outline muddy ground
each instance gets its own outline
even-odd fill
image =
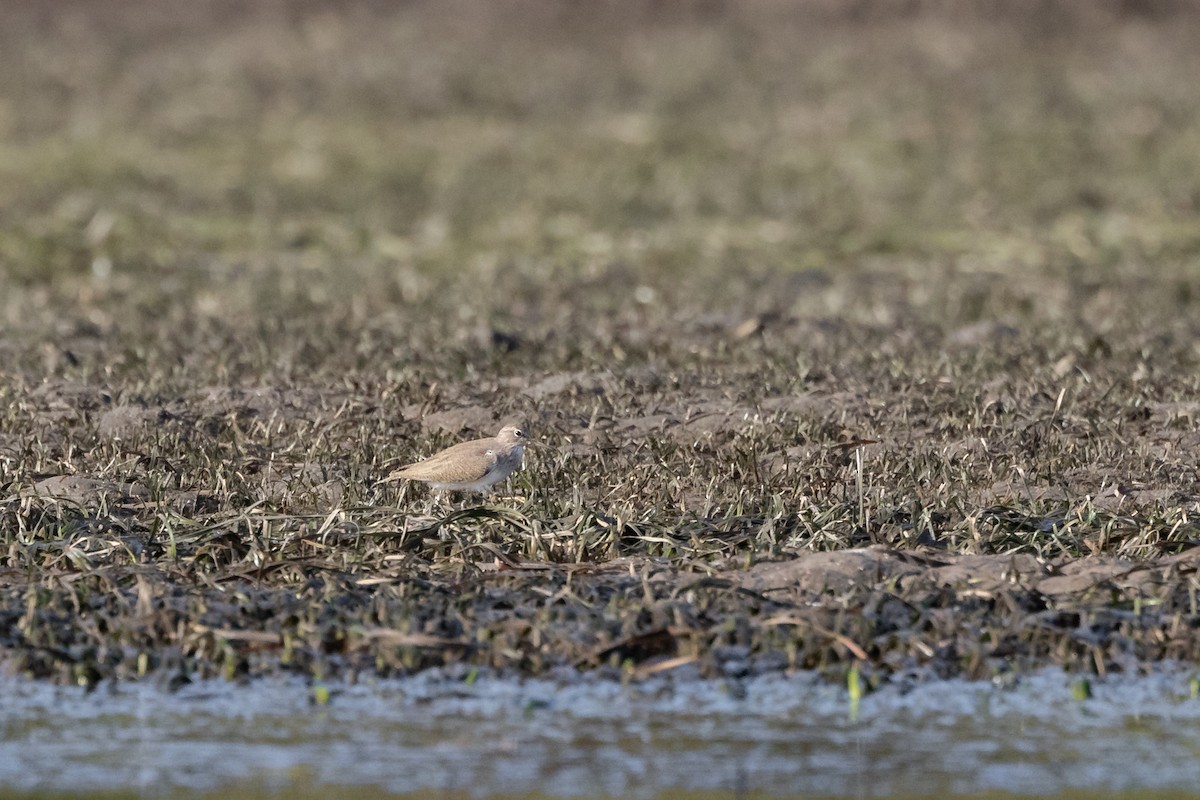
[[[322,678],[401,674],[453,662],[530,674],[570,667],[628,677],[685,667],[713,677],[804,667],[830,674],[990,677],[1051,662],[1088,672],[1140,670],[1167,658],[1200,664],[1200,124],[1195,3],[1020,3],[968,12],[940,3],[781,4],[655,3],[583,8],[552,3],[146,3],[2,4],[0,117],[0,663],[11,673],[81,684],[153,674],[167,681],[291,671]],[[498,495],[435,508],[424,489],[381,481],[393,467],[520,419],[540,444]]]

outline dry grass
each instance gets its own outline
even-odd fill
[[[11,670],[65,681],[141,675],[402,672],[456,660],[526,671],[695,657],[707,674],[795,665],[837,670],[862,654],[882,674],[933,663],[941,673],[976,675],[1047,660],[1105,670],[1165,657],[1198,659],[1195,569],[1168,560],[1196,545],[1200,492],[1200,164],[1197,27],[1191,4],[1044,4],[987,13],[903,4],[626,5],[601,11],[544,3],[260,4],[60,3],[53,12],[7,3],[0,47],[6,85],[0,104],[0,492],[0,653]],[[748,565],[871,544],[941,556],[1036,556],[1049,574],[1084,556],[1156,570],[1154,582],[1059,597],[1020,582],[982,597],[972,585],[856,585],[840,596],[813,582],[767,597],[742,584]],[[431,518],[420,490],[378,482],[392,466],[518,417],[546,444],[509,486],[516,497]],[[1090,614],[1133,612],[1137,615],[1099,630]]]

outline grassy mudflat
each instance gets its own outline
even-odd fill
[[[706,676],[815,667],[840,680],[852,663],[871,678],[914,669],[976,677],[1047,662],[1106,673],[1166,658],[1200,661],[1200,100],[1195,3],[1018,3],[984,13],[900,4],[630,4],[601,8],[540,3],[90,2],[41,6],[2,4],[0,120],[0,658],[8,672],[89,684],[106,677],[401,674],[458,660],[531,674],[564,665],[635,675],[690,662]],[[500,497],[431,514],[423,489],[379,482],[392,467],[519,419],[542,444]]]

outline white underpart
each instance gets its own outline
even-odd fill
[[[468,483],[453,483],[431,482],[430,487],[437,491],[472,491],[484,493],[489,493],[494,484],[507,478],[514,470],[523,468],[523,445],[517,445],[512,450],[509,457],[506,461],[498,461],[495,466],[477,481]],[[486,455],[491,456],[495,455],[494,450],[488,450]]]

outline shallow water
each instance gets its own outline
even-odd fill
[[[1095,796],[1191,796],[1200,791],[1200,701],[1189,697],[1189,671],[1094,681],[1091,699],[1073,699],[1071,677],[1049,669],[1008,686],[951,681],[889,687],[863,698],[856,721],[850,718],[848,692],[806,676],[769,676],[732,684],[663,677],[628,686],[586,678],[563,681],[480,678],[471,684],[445,675],[333,687],[328,705],[313,704],[311,688],[296,680],[261,681],[245,686],[214,682],[188,686],[172,694],[147,683],[104,687],[92,692],[9,679],[0,682],[0,794],[114,790],[134,795],[325,797],[336,786],[339,796],[372,797],[401,793],[427,797],[726,797]]]

